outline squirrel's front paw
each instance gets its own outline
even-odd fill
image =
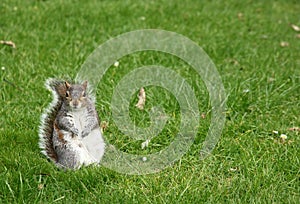
[[[78,136],[79,134],[79,130],[78,129],[74,129],[72,132],[74,136],[75,135]]]
[[[91,131],[88,129],[84,129],[81,134],[82,138],[83,137],[89,136],[88,135]]]

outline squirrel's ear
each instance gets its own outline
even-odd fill
[[[59,83],[55,88],[57,93],[60,95],[58,96],[65,97],[67,89],[65,83]]]
[[[87,88],[88,82],[89,81],[84,81],[84,83],[82,84],[85,89]]]
[[[68,90],[71,86],[67,81],[65,81],[65,85]]]

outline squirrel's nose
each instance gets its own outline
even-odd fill
[[[77,100],[74,100],[73,102],[73,106],[75,107],[79,106],[77,105],[79,104]]]

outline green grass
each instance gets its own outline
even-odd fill
[[[1,71],[0,92],[0,203],[257,203],[298,203],[300,199],[300,165],[299,158],[300,136],[299,131],[288,131],[289,127],[300,126],[299,108],[300,104],[300,38],[295,37],[298,33],[289,26],[290,22],[300,26],[299,14],[300,6],[297,0],[259,1],[178,1],[135,1],[131,0],[119,1],[20,1],[2,0],[0,4],[0,40],[11,40],[16,43],[17,49],[0,45],[0,67],[6,67]],[[173,31],[186,36],[200,45],[215,63],[222,79],[228,96],[226,124],[221,138],[212,155],[203,161],[199,161],[199,153],[209,125],[210,109],[207,92],[200,77],[196,76],[185,63],[174,57],[154,52],[132,54],[121,59],[119,68],[110,67],[97,91],[97,108],[102,120],[109,122],[109,126],[105,133],[106,139],[124,152],[146,154],[159,151],[169,144],[178,130],[178,123],[180,116],[178,104],[171,94],[159,88],[147,87],[148,98],[146,109],[158,104],[162,105],[171,118],[165,129],[150,145],[147,150],[140,150],[140,144],[119,132],[112,119],[109,106],[113,89],[121,78],[132,69],[141,65],[158,64],[170,67],[187,79],[194,89],[199,101],[199,112],[208,114],[201,125],[194,143],[188,152],[172,166],[157,174],[136,176],[123,175],[102,167],[98,168],[83,168],[78,171],[60,171],[41,154],[38,145],[38,129],[40,116],[51,100],[51,95],[44,87],[45,80],[50,77],[75,77],[81,65],[92,51],[105,41],[122,33],[145,28],[155,28]],[[147,125],[148,115],[131,108],[131,118],[139,125]],[[285,143],[280,142],[279,136],[282,132],[289,137]],[[289,42],[289,47],[280,47],[282,41]],[[278,135],[272,133],[273,129],[279,131]],[[137,101],[133,97],[132,106]]]

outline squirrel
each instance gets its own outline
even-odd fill
[[[86,81],[81,84],[72,84],[66,81],[55,79],[48,79],[46,82],[47,89],[51,91],[53,95],[53,100],[49,107],[42,116],[39,133],[39,145],[42,150],[42,153],[59,167],[66,169],[79,169],[82,165],[86,166],[92,164],[99,164],[104,154],[105,144],[99,125],[100,121],[92,97],[89,97],[87,91],[88,82]]]

